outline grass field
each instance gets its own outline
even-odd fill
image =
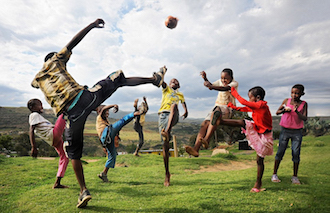
[[[34,159],[30,157],[10,158],[0,157],[0,199],[0,212],[158,212],[187,212],[191,213],[206,212],[330,212],[330,173],[329,168],[330,154],[330,135],[319,137],[304,137],[299,174],[302,185],[292,185],[290,180],[292,173],[291,151],[288,149],[278,173],[282,183],[274,183],[270,182],[274,160],[274,155],[265,158],[265,169],[263,181],[263,185],[267,190],[257,194],[249,192],[255,181],[256,176],[255,153],[238,151],[236,146],[230,147],[231,154],[226,154],[209,157],[212,151],[203,151],[203,157],[197,158],[190,158],[186,156],[178,158],[170,158],[171,186],[167,188],[163,186],[164,176],[164,170],[162,157],[157,155],[143,155],[139,158],[129,155],[118,156],[117,167],[109,172],[108,176],[110,183],[102,183],[96,175],[103,169],[106,158],[82,158],[89,163],[84,165],[84,171],[87,184],[93,198],[85,209],[77,209],[75,206],[78,198],[79,188],[71,165],[68,166],[67,172],[62,182],[70,187],[69,189],[52,189],[57,169],[58,160]]]

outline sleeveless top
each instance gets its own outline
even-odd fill
[[[302,129],[304,125],[304,121],[299,118],[297,114],[294,110],[294,106],[292,105],[291,104],[291,98],[289,98],[287,102],[287,107],[288,107],[292,108],[290,112],[286,112],[282,115],[280,123],[281,126],[285,128],[292,129]],[[303,108],[305,104],[305,101],[302,101],[300,105],[297,110],[301,113],[303,112]]]

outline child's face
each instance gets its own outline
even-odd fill
[[[169,87],[170,87],[175,90],[179,88],[180,88],[179,81],[176,79],[175,78],[171,79],[171,81],[169,83]]]
[[[302,95],[302,91],[301,93],[300,89],[296,88],[292,88],[291,91],[291,98],[295,101],[299,101]]]
[[[43,113],[43,109],[42,102],[41,101],[39,101],[37,102],[36,103],[33,107],[32,110],[34,112]]]
[[[258,100],[260,99],[255,96],[250,92],[248,92],[249,101],[251,102],[255,102],[260,101]]]
[[[222,82],[224,86],[226,86],[233,81],[232,80],[232,79],[230,75],[226,72],[222,72],[221,75],[221,82]]]

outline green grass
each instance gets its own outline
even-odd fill
[[[211,153],[207,150],[202,152],[202,157],[197,158],[182,157],[178,158],[170,158],[171,186],[167,188],[163,186],[164,176],[164,170],[162,157],[157,155],[143,155],[139,158],[129,155],[118,156],[117,160],[118,166],[109,172],[108,177],[111,183],[102,183],[96,175],[104,168],[105,158],[92,157],[82,159],[86,161],[95,160],[84,165],[84,171],[87,184],[93,198],[85,209],[79,209],[75,207],[78,197],[79,187],[70,164],[62,183],[71,187],[67,189],[52,189],[57,169],[58,158],[54,160],[33,159],[29,157],[9,158],[0,157],[0,212],[179,212],[289,212],[330,212],[330,175],[328,162],[330,161],[330,135],[316,138],[312,137],[304,137],[299,174],[302,185],[292,185],[290,180],[292,173],[291,150],[288,149],[278,173],[282,183],[272,183],[270,179],[273,167],[274,155],[265,158],[265,169],[263,181],[263,185],[267,190],[257,194],[249,192],[255,182],[256,174],[256,166],[241,170],[204,172],[197,172],[201,166],[210,168],[217,164],[227,164],[234,160],[243,163],[255,160],[255,154],[243,154],[237,151],[233,154],[224,154],[213,157],[203,157]]]

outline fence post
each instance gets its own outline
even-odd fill
[[[178,153],[177,144],[176,137],[177,136],[173,135],[173,143],[174,153],[174,157],[178,157]]]

